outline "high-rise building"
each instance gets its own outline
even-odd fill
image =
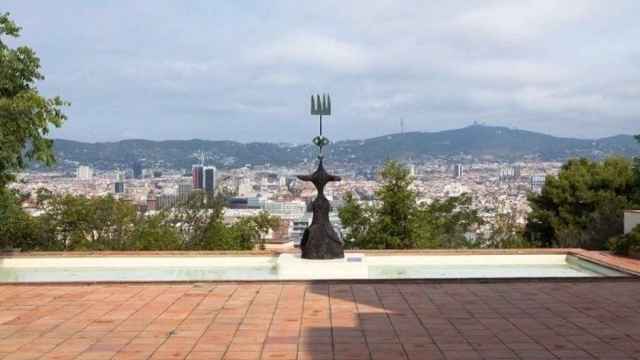
[[[93,176],[93,170],[91,167],[87,166],[78,166],[76,175],[79,180],[91,180]]]
[[[116,180],[114,186],[114,190],[115,194],[120,194],[125,192],[124,178],[122,173],[118,171],[116,174]]]
[[[530,187],[532,191],[540,191],[544,185],[546,180],[546,175],[532,175],[530,178]]]
[[[520,166],[514,166],[504,167],[500,168],[500,170],[499,177],[501,181],[510,180],[516,180],[520,178],[521,176],[521,170]]]
[[[157,209],[169,209],[174,208],[177,202],[177,196],[174,194],[162,194],[158,196],[157,197]]]
[[[517,166],[513,166],[513,173],[515,178],[520,178],[521,176],[521,166],[515,165]]]
[[[456,179],[457,178],[463,177],[464,173],[464,168],[462,164],[457,164],[455,165],[454,166],[454,170],[453,175]]]
[[[142,162],[138,161],[135,161],[132,166],[134,179],[135,178],[140,180],[143,176],[143,166]]]
[[[204,166],[202,165],[193,165],[192,170],[192,183],[193,189],[203,189],[204,181]]]
[[[178,186],[177,197],[177,201],[180,203],[184,203],[188,201],[191,193],[192,193],[193,189],[193,185],[191,184],[179,184]]]
[[[217,172],[215,167],[204,167],[203,170],[203,188],[206,192],[210,193],[214,193],[216,188],[216,174]]]

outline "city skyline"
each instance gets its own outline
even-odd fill
[[[333,94],[334,114],[327,124],[327,136],[336,140],[371,137],[399,132],[403,121],[405,131],[434,131],[460,127],[475,121],[539,131],[559,136],[594,138],[635,133],[640,108],[635,104],[640,76],[636,63],[640,47],[635,40],[640,29],[632,15],[639,10],[637,2],[572,1],[490,2],[418,2],[402,8],[392,2],[322,2],[306,9],[290,1],[242,4],[191,2],[187,6],[144,1],[123,5],[70,1],[66,6],[9,0],[4,7],[24,30],[16,44],[30,44],[41,59],[46,80],[39,85],[46,96],[59,95],[72,102],[64,128],[53,132],[53,137],[85,141],[112,141],[131,138],[162,139],[196,139],[303,143],[313,136],[306,102],[311,93],[326,92]]]

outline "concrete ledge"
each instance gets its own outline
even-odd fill
[[[293,280],[303,279],[309,279],[313,280],[322,279],[368,279],[368,266],[364,254],[358,253],[348,253],[343,259],[321,260],[314,260],[302,259],[299,254],[281,254],[277,262],[277,270],[280,277]]]
[[[286,250],[287,251],[264,250],[224,251],[64,251],[4,252],[0,251],[0,257],[27,257],[31,256],[42,257],[60,256],[69,257],[104,256],[219,256],[272,256],[276,257],[282,254],[296,254],[300,251],[296,249]],[[393,255],[470,255],[531,254],[569,254],[576,251],[586,251],[578,248],[528,248],[524,249],[438,249],[380,250],[346,250],[344,254],[360,254],[380,256]]]

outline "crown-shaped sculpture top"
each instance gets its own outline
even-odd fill
[[[331,115],[331,102],[329,94],[323,94],[322,97],[318,94],[319,95],[311,95],[311,115],[327,115],[325,116]]]

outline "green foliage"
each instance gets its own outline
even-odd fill
[[[540,195],[533,194],[528,198],[532,210],[529,215],[525,234],[526,238],[541,242],[545,246],[576,247],[591,249],[607,249],[607,239],[622,233],[623,219],[623,210],[632,206],[637,198],[638,184],[637,177],[630,161],[615,156],[600,163],[583,159],[571,160],[564,165],[557,177],[548,177]]]
[[[5,189],[0,188],[0,250],[17,248],[18,249],[29,249],[37,246],[39,240],[38,223],[21,208],[19,198],[15,192]]]
[[[43,190],[38,190],[38,201],[43,214],[34,218],[22,210],[17,194],[7,191],[0,191],[0,248],[20,248],[24,251],[108,251],[143,250],[250,250],[261,243],[262,235],[279,225],[280,220],[266,213],[244,218],[231,225],[224,224],[222,198],[209,195],[203,192],[195,193],[188,202],[173,210],[151,214],[138,213],[136,207],[131,202],[116,199],[111,196],[91,198],[71,195],[55,195]]]
[[[89,198],[81,196],[65,195],[63,196],[55,196],[47,201],[44,208],[46,213],[42,215],[40,220],[45,228],[48,229],[47,235],[52,237],[47,243],[57,245],[53,248],[63,250],[125,250],[129,247],[129,243],[136,221],[136,208],[131,203],[114,199],[112,196]]]
[[[11,49],[4,40],[4,36],[19,37],[20,28],[9,18],[9,13],[0,14],[0,188],[4,188],[8,183],[14,180],[14,173],[25,167],[28,161],[33,160],[40,161],[48,165],[54,160],[51,140],[46,138],[51,126],[59,127],[66,118],[61,109],[67,103],[58,97],[48,99],[41,96],[36,88],[36,82],[45,79],[40,72],[40,60],[30,48],[23,46]]]
[[[632,252],[640,252],[640,224],[632,229],[632,231],[626,234],[611,238],[609,241],[609,246],[611,251],[618,255],[628,256]]]
[[[224,223],[223,211],[224,199],[220,194],[216,196],[204,192],[196,191],[185,204],[181,204],[172,212],[171,221],[182,236],[185,248],[195,250],[252,250],[257,243],[260,248],[264,247],[262,235],[275,228],[279,223],[279,218],[270,216],[266,213],[261,213],[256,216],[244,218],[233,224],[229,225]]]
[[[343,235],[345,240],[345,247],[347,248],[360,247],[367,242],[367,235],[371,227],[374,214],[371,213],[371,208],[361,206],[351,193],[347,193],[344,201],[344,205],[339,210],[339,215],[342,224],[345,231]]]
[[[633,251],[636,252],[640,252],[640,225],[633,228],[632,231],[626,234],[611,238],[609,241],[609,247],[611,251],[618,255],[627,256]]]
[[[528,248],[540,246],[538,244],[530,242],[525,238],[523,226],[519,225],[516,219],[516,213],[513,210],[509,213],[501,213],[497,214],[495,220],[492,224],[488,237],[484,238],[482,243],[482,247],[489,248],[502,248],[506,249],[511,248]]]
[[[250,228],[254,228],[258,232],[256,240],[258,243],[261,250],[265,250],[265,237],[269,232],[271,230],[276,230],[280,223],[280,218],[271,215],[265,211],[261,211],[258,215],[246,218],[249,223],[248,224]]]
[[[173,224],[175,225],[182,237],[186,248],[196,250],[224,250],[233,247],[233,242],[229,238],[231,235],[227,227],[223,221],[223,208],[224,202],[222,196],[215,196],[209,193],[202,191],[195,191],[191,195],[187,202],[178,206],[174,211],[171,218]]]
[[[383,185],[376,194],[380,202],[380,206],[361,206],[350,193],[346,196],[344,205],[338,212],[345,231],[346,246],[364,249],[391,249],[471,247],[475,245],[466,239],[465,233],[475,226],[482,224],[476,210],[471,209],[471,197],[466,194],[441,201],[437,200],[427,205],[416,204],[416,194],[411,188],[412,179],[407,168],[394,161],[388,161],[381,173]]]
[[[472,228],[482,224],[482,220],[479,216],[476,210],[471,208],[472,202],[472,197],[468,194],[462,194],[462,195],[441,200],[436,200],[430,204],[420,206],[412,218],[412,235],[416,242],[418,248],[467,248],[476,246],[476,243],[469,241],[464,235]]]
[[[381,175],[383,185],[376,193],[376,197],[380,200],[381,205],[377,211],[376,221],[374,227],[376,230],[378,243],[384,244],[384,248],[416,248],[416,243],[411,235],[411,230],[410,226],[411,218],[416,208],[416,193],[411,189],[411,185],[414,179],[410,176],[410,172],[408,168],[395,161],[388,161],[385,165],[380,175]]]
[[[172,250],[181,250],[183,246],[182,238],[174,226],[170,223],[168,214],[162,212],[149,216],[140,215],[131,236],[131,245],[127,250],[151,250],[155,251]]]

